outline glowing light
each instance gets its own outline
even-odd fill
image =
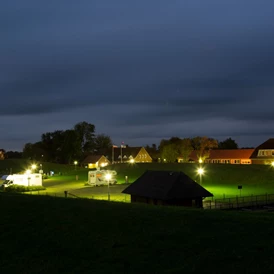
[[[106,163],[102,163],[101,166],[102,167],[106,166]]]
[[[35,170],[37,167],[34,163],[31,167],[31,169]]]
[[[274,160],[272,163],[271,161],[271,164],[274,168]]]
[[[204,162],[203,161],[200,157],[199,162],[200,163]]]
[[[105,176],[105,178],[108,182],[111,178],[113,176],[109,173],[108,172]]]
[[[74,161],[74,165],[77,165],[78,163],[78,161]]]
[[[134,159],[130,159],[130,163],[134,163],[135,162]]]
[[[199,168],[197,171],[199,175],[200,173],[200,175],[204,174],[204,169],[203,168]]]
[[[30,171],[29,169],[25,171],[25,174],[31,174],[31,169]]]

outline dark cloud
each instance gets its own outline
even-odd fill
[[[217,138],[238,137],[243,146],[262,142],[273,135],[271,128],[274,118],[272,107],[274,78],[274,25],[273,14],[274,3],[267,1],[263,4],[252,0],[247,5],[245,0],[223,2],[217,1],[183,1],[175,0],[170,3],[158,0],[142,1],[91,1],[85,0],[80,3],[73,1],[48,1],[43,4],[33,0],[26,1],[12,0],[1,5],[0,14],[1,41],[0,46],[0,86],[2,101],[0,112],[0,121],[3,126],[3,132],[0,140],[3,147],[22,149],[24,143],[37,140],[43,132],[74,127],[75,123],[85,120],[95,124],[98,132],[110,135],[115,142],[124,141],[133,145],[140,145],[159,142],[163,138],[178,136],[185,137],[199,135],[209,135]]]

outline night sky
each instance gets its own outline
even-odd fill
[[[22,151],[24,143],[40,141],[42,133],[71,128],[78,122],[86,121],[95,125],[97,134],[103,133],[110,136],[117,146],[123,141],[131,146],[140,146],[154,143],[158,145],[161,139],[168,139],[173,136],[182,137],[208,136],[222,141],[230,137],[236,141],[240,147],[255,146],[274,136],[274,1],[232,0],[227,1],[215,0],[171,0],[114,0],[83,0],[79,1],[63,0],[46,1],[32,0],[11,0],[0,2],[0,83],[1,97],[0,120],[1,128],[0,149]]]

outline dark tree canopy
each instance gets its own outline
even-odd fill
[[[235,142],[236,141],[230,138],[227,139],[221,142],[219,142],[218,147],[220,149],[238,149],[238,144]]]

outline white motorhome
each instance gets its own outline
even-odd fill
[[[5,180],[2,185],[6,187],[13,185],[17,185],[28,186],[42,186],[42,174],[38,173],[35,173],[31,174],[21,174],[5,175],[1,178]]]
[[[102,170],[96,169],[98,170],[90,171],[88,173],[88,184],[92,186],[108,185],[113,185],[117,183],[115,176],[117,175],[117,172],[113,170]],[[107,179],[107,174],[111,174],[110,179]]]

